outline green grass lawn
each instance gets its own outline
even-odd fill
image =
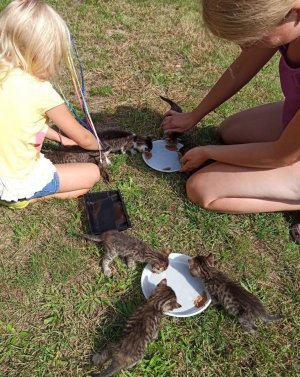
[[[133,370],[121,372],[119,376],[171,376],[282,377],[299,375],[299,249],[289,237],[289,225],[296,220],[295,214],[224,215],[203,210],[187,201],[184,181],[179,175],[156,173],[145,166],[140,156],[114,155],[111,169],[112,183],[108,186],[100,182],[93,190],[121,189],[133,226],[130,231],[155,247],[170,247],[173,251],[193,255],[212,252],[225,270],[261,299],[272,313],[281,313],[284,318],[281,322],[260,326],[254,337],[245,334],[237,322],[218,309],[211,307],[198,316],[187,318],[164,317],[159,338],[148,349],[144,359]],[[130,272],[121,260],[114,261],[114,277],[106,278],[101,271],[101,248],[75,236],[89,230],[81,200],[53,201],[33,204],[24,210],[16,212],[0,207],[0,377],[88,376],[92,369],[90,358],[93,350],[101,350],[108,341],[119,336],[123,322],[144,300],[139,284],[143,265]],[[84,68],[88,105],[96,123],[102,127],[114,125],[133,131],[161,136],[160,125],[163,113],[169,108],[158,97],[163,94],[175,100],[186,110],[192,109],[237,54],[238,48],[212,39],[202,30],[198,0],[93,0],[81,1],[49,1],[67,20],[74,35]],[[281,98],[277,68],[279,57],[275,57],[252,82],[235,97],[205,118],[201,126],[186,135],[188,146],[216,141],[214,128],[227,116],[242,109]],[[65,77],[63,82],[67,97],[76,104],[70,81]],[[0,1],[2,8],[9,1]]]

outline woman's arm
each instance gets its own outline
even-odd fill
[[[165,130],[183,132],[189,129],[199,122],[203,117],[216,108],[235,94],[251,80],[272,57],[278,49],[253,46],[246,49],[243,49],[238,57],[224,73],[197,107],[189,113],[177,113],[171,110],[166,113],[162,125]]]
[[[55,107],[48,111],[47,110],[47,115],[54,123],[60,130],[72,140],[78,145],[83,148],[89,150],[98,150],[98,143],[94,135],[77,122],[65,104],[60,105]]]
[[[184,172],[193,170],[199,167],[206,161],[210,159],[224,163],[240,166],[271,169],[290,165],[300,160],[300,109],[277,141],[271,142],[254,143],[230,145],[211,145],[193,148],[184,155],[182,159],[182,171]]]
[[[181,159],[182,165],[181,171],[186,172],[194,170],[200,167],[208,160],[213,160],[227,164],[247,167],[264,168],[275,168],[280,166],[280,162],[275,157],[275,142],[266,142],[264,143],[254,143],[230,145],[212,145],[196,147],[188,151]]]

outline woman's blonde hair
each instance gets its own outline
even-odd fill
[[[254,42],[260,39],[283,21],[286,15],[290,12],[294,5],[299,3],[299,0],[236,0],[202,0],[202,14],[204,23],[209,30],[216,36],[241,44]]]
[[[70,33],[66,24],[62,18],[58,15],[54,9],[41,0],[14,0],[0,13],[0,71],[7,73],[13,68],[18,67],[31,74],[41,79],[47,79],[55,75],[57,72],[61,61],[68,62],[71,48]]]

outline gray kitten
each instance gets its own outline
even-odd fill
[[[110,366],[101,373],[93,376],[96,377],[111,377],[122,369],[133,367],[139,361],[143,358],[147,347],[152,341],[158,337],[159,328],[163,313],[182,307],[177,302],[176,295],[172,288],[167,286],[167,280],[163,279],[156,287],[153,294],[149,297],[148,301],[137,310],[126,322],[124,327],[122,336],[120,340],[110,344],[101,354],[96,353],[93,357],[93,363],[99,367],[103,365],[107,360],[111,362]]]
[[[99,168],[100,174],[104,181],[104,182],[109,183],[110,179],[109,175],[104,166],[102,162],[100,161],[99,152],[90,152],[79,147],[64,147],[64,146],[57,150],[43,151],[44,156],[49,159],[52,163],[56,164],[71,163],[92,163],[96,164]]]
[[[102,264],[104,273],[107,277],[111,275],[111,271],[109,264],[118,256],[126,257],[128,267],[134,268],[137,262],[150,263],[152,267],[152,272],[159,273],[165,270],[168,266],[169,262],[168,257],[171,252],[170,250],[166,250],[162,251],[151,247],[143,241],[131,235],[115,230],[110,230],[99,235],[87,234],[82,235],[85,238],[97,242],[102,243],[105,250]]]
[[[150,136],[139,136],[131,132],[122,130],[115,128],[111,128],[101,131],[97,132],[99,138],[106,148],[104,154],[107,164],[110,164],[110,161],[108,157],[110,153],[118,152],[120,151],[125,154],[129,150],[132,154],[136,151],[143,152],[150,152],[152,149],[152,140]]]
[[[280,316],[273,316],[267,313],[266,310],[260,300],[237,283],[232,280],[226,275],[217,269],[214,265],[212,254],[208,256],[197,256],[189,260],[188,264],[192,275],[201,278],[203,281],[214,302],[220,304],[230,314],[236,317],[241,325],[248,331],[252,333],[256,330],[255,321],[256,319],[261,318],[265,321],[275,321],[280,319]]]

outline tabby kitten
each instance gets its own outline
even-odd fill
[[[139,136],[131,132],[122,130],[116,128],[112,128],[97,132],[98,136],[103,143],[106,147],[104,154],[107,164],[110,164],[110,161],[108,157],[110,153],[121,151],[124,155],[129,150],[133,155],[137,151],[144,153],[145,152],[150,152],[152,149],[152,140],[150,136]]]
[[[111,362],[110,366],[101,373],[93,376],[96,377],[111,377],[122,369],[131,368],[140,361],[143,357],[147,347],[152,341],[158,337],[159,328],[163,313],[182,307],[177,301],[176,295],[172,288],[167,286],[167,280],[163,279],[156,287],[153,293],[149,298],[147,302],[140,307],[126,322],[124,327],[122,336],[120,340],[110,344],[101,354],[96,353],[93,357],[93,362],[96,366],[100,367],[109,360]]]
[[[76,162],[85,163],[95,163],[99,168],[100,174],[104,181],[104,182],[109,183],[110,181],[110,177],[103,164],[101,160],[100,162],[99,152],[90,152],[83,149],[79,147],[61,147],[60,149],[56,150],[47,151],[43,151],[43,153],[51,162],[55,164],[72,163],[78,163]]]
[[[86,239],[101,243],[102,243],[105,250],[102,264],[104,273],[106,276],[110,276],[112,272],[109,265],[117,256],[121,256],[126,257],[128,267],[134,268],[137,262],[150,263],[152,267],[152,271],[155,273],[159,273],[165,270],[168,266],[169,262],[168,257],[171,252],[170,250],[163,250],[154,249],[143,241],[133,236],[117,230],[110,230],[99,235],[87,234],[81,235]]]
[[[217,269],[214,265],[212,254],[208,256],[198,256],[189,260],[188,264],[192,275],[201,278],[211,296],[214,303],[219,303],[230,314],[236,317],[244,329],[252,333],[256,330],[255,321],[256,319],[261,318],[265,321],[275,321],[280,319],[280,316],[273,316],[267,313],[266,310],[260,300],[237,283],[232,280],[226,275]]]

